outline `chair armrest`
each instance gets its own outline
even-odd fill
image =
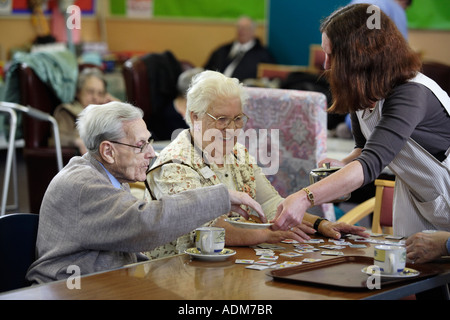
[[[337,222],[344,222],[352,225],[356,223],[374,211],[375,203],[375,197],[374,197],[365,201],[349,211],[340,218]]]

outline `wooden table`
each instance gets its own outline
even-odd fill
[[[236,259],[258,259],[253,248],[245,247],[235,247],[236,254],[223,261],[202,261],[193,259],[188,255],[184,254],[129,266],[114,270],[81,277],[80,281],[81,289],[68,289],[66,281],[58,281],[51,283],[13,291],[0,295],[0,299],[129,299],[188,300],[269,300],[362,299],[396,299],[415,294],[426,290],[438,288],[446,288],[450,280],[450,263],[430,263],[427,267],[437,268],[439,273],[428,278],[414,279],[399,284],[383,286],[379,289],[353,291],[338,289],[334,287],[320,286],[287,282],[275,280],[267,274],[270,269],[260,271],[247,269],[245,265],[235,263]],[[366,242],[367,248],[359,249],[347,247],[341,250],[347,255],[353,255],[373,257],[373,244]],[[305,253],[302,257],[290,258],[279,256],[278,262],[287,261],[301,261],[305,258],[331,259],[336,257],[323,255],[319,252]],[[279,243],[287,249],[274,251],[277,255],[285,251],[290,251],[294,249],[292,244]],[[314,248],[329,243],[326,238],[324,244],[313,244]]]

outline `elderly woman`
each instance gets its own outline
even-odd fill
[[[220,73],[212,71],[204,71],[194,77],[187,94],[187,104],[186,119],[190,128],[180,133],[177,138],[162,151],[149,172],[147,180],[150,188],[157,198],[191,189],[223,183],[231,189],[246,192],[260,204],[268,220],[275,216],[277,206],[283,199],[272,186],[243,145],[237,143],[237,137],[248,119],[242,110],[246,98],[242,84],[236,79],[229,78]],[[305,224],[300,224],[288,231],[273,231],[269,229],[246,229],[238,228],[225,221],[226,215],[210,222],[206,225],[226,228],[226,246],[252,245],[265,242],[275,243],[288,238],[301,241],[310,237],[306,234],[316,232],[311,226],[320,221],[317,216],[306,214]],[[153,258],[178,253],[193,245],[193,234],[187,234],[151,253]],[[319,231],[326,236],[339,238],[339,232],[355,232],[363,234],[363,228],[325,221],[318,225]]]
[[[87,68],[82,71],[78,78],[75,100],[71,103],[65,103],[58,106],[55,110],[53,115],[58,123],[61,141],[61,146],[74,147],[78,148],[81,155],[87,152],[83,142],[79,136],[76,126],[76,120],[81,111],[87,106],[91,104],[102,104],[113,101],[117,101],[117,99],[110,95],[107,91],[107,83],[103,76],[103,74],[98,68]]]
[[[284,230],[298,224],[309,207],[326,202],[350,192],[376,179],[386,165],[396,174],[393,211],[393,226],[395,235],[409,236],[419,231],[427,229],[450,231],[450,98],[434,81],[420,73],[421,62],[417,55],[409,46],[392,21],[380,10],[374,13],[367,3],[345,7],[331,14],[321,25],[322,46],[326,56],[325,64],[334,100],[331,110],[338,113],[351,113],[353,132],[356,144],[355,149],[341,161],[325,159],[335,166],[344,166],[338,172],[286,198],[280,206],[274,228]],[[369,25],[373,14],[377,14],[379,27]]]

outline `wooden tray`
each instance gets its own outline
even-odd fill
[[[317,262],[309,263],[303,263],[302,265],[288,268],[271,270],[268,275],[273,277],[275,280],[279,280],[309,284],[338,287],[342,289],[361,290],[369,290],[367,283],[369,275],[362,272],[362,268],[373,265],[373,258],[362,256],[343,256]],[[423,272],[414,266],[411,267],[421,272],[417,277],[399,278],[381,278],[382,285],[407,281],[413,281],[423,277],[438,273],[431,271]]]

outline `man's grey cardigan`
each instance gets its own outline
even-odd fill
[[[148,251],[160,245],[164,244],[229,211],[230,207],[229,195],[225,186],[221,185],[189,191],[171,196],[165,197],[158,201],[147,202],[137,199],[130,194],[128,184],[123,184],[121,189],[115,188],[110,181],[105,170],[95,158],[88,154],[72,158],[66,167],[57,174],[51,182],[45,194],[41,205],[39,227],[37,239],[37,259],[30,268],[27,275],[28,280],[39,283],[68,278],[72,274],[66,270],[71,265],[79,266],[82,275],[116,268],[145,259],[139,252]]]

